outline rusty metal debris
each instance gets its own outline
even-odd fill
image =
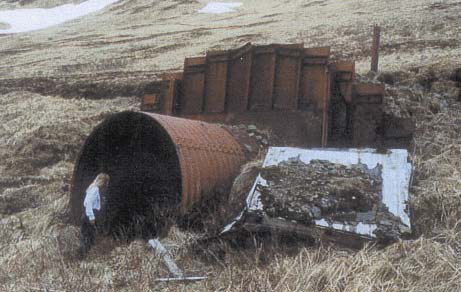
[[[198,281],[207,279],[207,277],[201,276],[185,276],[183,272],[176,264],[172,259],[169,254],[168,250],[164,247],[158,239],[150,239],[148,242],[151,247],[155,250],[156,255],[162,258],[169,271],[174,277],[159,278],[155,280],[159,282],[180,281]]]
[[[384,115],[384,85],[357,83],[354,62],[330,60],[330,48],[304,48],[303,44],[278,44],[255,46],[249,43],[240,48],[223,51],[210,51],[204,56],[185,58],[183,72],[164,74],[162,85],[144,96],[141,109],[152,112],[125,112],[113,115],[98,126],[88,138],[80,153],[75,167],[70,200],[72,220],[77,223],[81,212],[83,190],[98,172],[109,173],[112,182],[109,191],[115,212],[110,225],[127,226],[143,224],[142,230],[169,229],[157,219],[179,214],[185,215],[205,199],[228,191],[242,164],[269,146],[326,147],[375,147],[384,148],[407,147],[413,133],[411,120]],[[403,208],[408,198],[407,172],[400,173],[409,169],[405,154],[399,150],[391,150],[390,155],[368,150],[308,150],[285,148],[270,148],[264,167],[248,197],[246,210],[237,217],[236,222],[249,210],[252,215],[264,213],[258,222],[245,222],[247,229],[262,227],[292,230],[305,234],[322,228],[355,235],[370,239],[393,240],[410,229],[410,222]],[[296,156],[299,164],[284,164]],[[389,185],[389,176],[394,176],[395,185]],[[276,157],[285,157],[280,165]],[[206,122],[228,124],[220,126]],[[232,228],[233,224],[229,224],[224,232]],[[399,190],[391,189],[398,183]],[[255,196],[262,201],[253,201]],[[396,163],[397,170],[390,165]],[[303,192],[297,193],[289,187]],[[289,156],[283,156],[284,150]]]
[[[108,173],[112,179],[109,191],[114,205],[121,205],[116,201],[122,201],[124,205],[117,208],[125,209],[114,215],[117,221],[130,212],[136,213],[143,209],[145,213],[154,211],[146,208],[147,202],[153,201],[162,213],[163,209],[174,209],[180,205],[183,213],[187,212],[196,202],[220,189],[224,189],[231,184],[245,158],[241,147],[228,131],[219,126],[203,122],[143,112],[122,112],[109,117],[96,128],[87,139],[78,157],[74,171],[70,203],[73,222],[78,222],[81,212],[84,190],[98,172]]]
[[[394,122],[391,117],[383,116],[383,106],[384,86],[377,84],[363,84],[356,81],[354,62],[330,60],[330,48],[304,48],[303,44],[276,44],[256,46],[249,43],[240,48],[222,51],[208,51],[205,56],[186,58],[183,72],[171,73],[163,75],[164,85],[154,98],[152,94],[146,94],[141,107],[143,110],[213,122],[236,124],[242,120],[256,124],[262,128],[269,128],[284,141],[292,141],[291,145],[306,147],[319,146],[377,146],[382,143],[391,146],[405,147],[412,138],[407,131],[395,131],[392,137],[386,136],[386,126]],[[269,119],[272,115],[284,118]]]

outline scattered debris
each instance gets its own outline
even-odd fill
[[[374,206],[378,204],[382,187],[381,170],[381,165],[377,165],[374,169],[370,170],[364,165],[357,164],[349,167],[345,165],[332,163],[325,160],[312,160],[308,165],[300,160],[288,160],[262,169],[260,177],[266,181],[268,185],[258,185],[264,212],[271,217],[282,217],[309,225],[314,224],[314,220],[319,220],[326,217],[333,221],[339,221],[344,218],[351,220],[356,220],[357,212],[367,212],[372,210]]]
[[[328,230],[343,233],[353,234],[364,239],[375,239],[381,242],[391,242],[411,232],[407,205],[411,166],[407,161],[408,154],[406,150],[393,149],[386,153],[378,153],[371,149],[360,149],[337,150],[332,149],[316,150],[281,147],[270,147],[260,173],[246,199],[246,205],[243,211],[229,224],[224,228],[223,234],[236,226],[249,227],[246,221],[250,221],[250,229],[258,230],[257,226],[276,230],[285,225],[296,234],[309,235],[318,240],[320,230]]]
[[[377,82],[362,83],[356,77],[355,62],[334,60],[328,47],[305,48],[303,44],[283,44],[255,45],[248,43],[239,48],[219,51],[209,49],[205,56],[185,58],[183,71],[164,74],[161,81],[166,85],[150,92],[145,92],[141,106],[141,110],[217,123],[235,124],[240,123],[247,124],[250,132],[258,128],[268,128],[284,141],[276,146],[315,147],[378,147],[404,148],[408,146],[414,133],[407,131],[402,124],[413,122],[405,116],[395,120],[392,115],[383,115],[385,86]],[[377,69],[377,52],[379,44],[379,31],[375,27],[374,60]],[[263,143],[270,142],[255,133],[254,136]],[[388,126],[392,126],[392,135],[388,135]]]
[[[228,190],[241,165],[246,159],[241,147],[228,131],[217,125],[163,115],[127,111],[113,115],[98,126],[88,138],[76,162],[70,201],[71,221],[77,223],[80,217],[83,199],[83,192],[97,172],[106,172],[111,178],[108,193],[107,203],[113,215],[109,219],[111,230],[116,233],[120,230],[132,230],[135,224],[141,226],[143,238],[158,237],[158,233],[168,229],[168,224],[164,225],[166,218],[187,214],[203,198],[208,198],[220,190]],[[136,231],[128,233],[140,233]]]
[[[204,280],[208,277],[200,276],[184,276],[183,272],[176,264],[171,258],[168,251],[161,243],[158,239],[150,239],[148,242],[155,251],[157,256],[162,257],[165,264],[170,272],[175,277],[159,278],[156,280],[161,282],[165,281],[195,281]]]

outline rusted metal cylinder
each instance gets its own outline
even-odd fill
[[[76,162],[72,182],[70,203],[72,222],[78,222],[83,210],[83,202],[85,190],[99,172],[107,172],[111,178],[110,185],[114,186],[114,192],[121,188],[126,188],[120,196],[129,196],[130,189],[147,189],[139,184],[150,184],[150,179],[144,180],[138,178],[150,173],[157,175],[155,168],[163,167],[159,172],[167,178],[155,183],[164,185],[164,189],[177,184],[176,193],[179,198],[171,202],[179,204],[183,213],[187,212],[194,203],[200,200],[203,196],[212,195],[218,189],[230,187],[232,182],[245,158],[241,147],[228,131],[217,125],[175,117],[142,112],[123,112],[111,116],[96,127],[86,141]],[[145,194],[158,192],[159,186],[153,185]],[[123,186],[123,182],[134,185],[129,187]]]

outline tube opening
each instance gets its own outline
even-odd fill
[[[181,178],[179,162],[175,146],[167,132],[159,123],[146,114],[133,112],[125,112],[115,115],[108,119],[98,126],[86,141],[76,164],[71,196],[71,214],[73,222],[78,222],[83,212],[83,203],[86,189],[98,173],[104,172],[110,175],[109,187],[106,193],[106,201],[100,226],[104,231],[116,236],[122,236],[127,238],[140,237],[145,238],[155,236],[165,230],[169,224],[170,220],[179,209],[181,201]]]

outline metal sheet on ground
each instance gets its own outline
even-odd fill
[[[410,219],[407,211],[407,203],[409,199],[409,185],[411,174],[411,165],[408,161],[408,151],[405,149],[391,149],[387,154],[378,153],[373,149],[349,149],[345,150],[335,149],[303,149],[287,147],[271,147],[264,161],[263,167],[271,166],[290,159],[299,159],[306,164],[315,159],[322,160],[345,165],[351,165],[361,163],[367,165],[368,168],[373,168],[380,163],[383,167],[382,174],[383,183],[382,196],[382,201],[388,207],[390,212],[401,219],[402,223],[410,228]],[[353,226],[337,223],[331,224],[323,220],[319,220],[315,223],[320,226],[329,227],[338,230],[358,233],[364,235],[375,237],[373,233],[376,227],[374,224],[364,224]]]
[[[392,149],[385,153],[379,153],[372,149],[304,149],[288,147],[270,147],[263,163],[264,168],[278,165],[282,162],[293,160],[299,160],[308,165],[313,160],[324,160],[333,163],[348,166],[363,164],[369,169],[373,169],[379,165],[383,166],[381,174],[382,180],[382,202],[388,209],[390,213],[398,217],[402,223],[407,227],[409,232],[411,227],[407,204],[409,199],[409,187],[411,176],[412,167],[408,160],[408,151],[405,149]],[[326,228],[343,232],[356,234],[362,237],[371,239],[377,237],[374,233],[378,226],[374,223],[352,222],[332,222],[327,218],[322,218],[315,221],[315,225],[320,228]],[[256,179],[254,184],[247,197],[245,209],[230,223],[224,227],[222,234],[232,229],[236,223],[242,220],[244,212],[261,212],[264,207],[261,198],[261,194],[258,186],[267,186],[267,182],[260,174]]]

